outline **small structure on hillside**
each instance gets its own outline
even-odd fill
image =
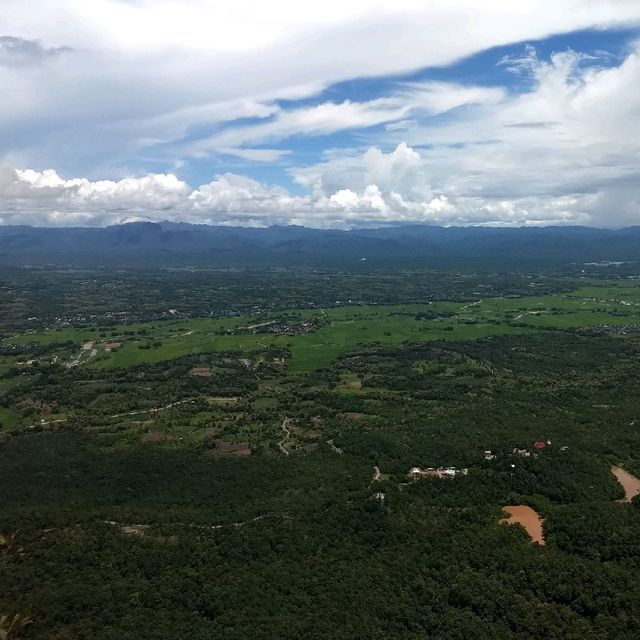
[[[533,445],[535,449],[541,450],[545,448],[546,447],[546,443],[543,441],[535,441]]]
[[[449,467],[445,468],[441,467],[437,468],[431,468],[431,467],[423,469],[419,467],[412,467],[408,473],[408,477],[412,479],[417,479],[429,477],[444,478],[452,478],[458,475],[468,475],[468,468],[458,469],[455,467]]]
[[[207,367],[194,367],[189,370],[189,375],[197,377],[209,377],[212,375],[211,368]]]
[[[127,525],[121,527],[122,534],[129,536],[136,535],[140,536],[144,535],[143,525]]]
[[[435,468],[427,468],[423,469],[419,467],[414,467],[409,470],[408,474],[407,474],[409,478],[416,479],[424,477],[435,477],[438,475]]]
[[[496,457],[496,455],[490,450],[485,450],[483,456],[484,454],[484,459],[487,461],[491,461],[495,459]]]
[[[531,452],[527,449],[514,448],[512,451],[512,455],[515,455],[521,457],[529,457],[531,456]]]

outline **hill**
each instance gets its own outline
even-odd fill
[[[405,225],[373,229],[339,230],[321,230],[292,226],[278,226],[256,229],[170,223],[151,223],[141,222],[102,228],[37,228],[26,226],[0,226],[0,264],[148,265],[153,264],[224,266],[284,266],[307,265],[323,267],[351,267],[365,262],[367,268],[396,266],[479,267],[522,267],[564,265],[572,263],[608,261],[634,262],[640,260],[640,227],[615,230],[579,227],[508,228],[460,227],[445,228],[427,225]]]

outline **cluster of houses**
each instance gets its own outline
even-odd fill
[[[246,327],[240,327],[227,329],[226,333],[231,335],[254,334],[305,335],[314,332],[328,322],[323,318],[314,318],[309,320],[289,319],[283,319],[275,320]]]
[[[468,468],[458,469],[455,467],[445,467],[433,468],[431,467],[423,469],[419,467],[413,467],[407,474],[410,479],[417,479],[426,477],[449,478],[453,478],[459,475],[468,475]]]
[[[429,477],[446,478],[453,478],[459,475],[468,475],[468,468],[444,467],[435,468],[431,467],[426,468],[414,467],[409,470],[407,476],[412,479],[417,479]],[[525,458],[534,457],[538,454],[527,449],[514,447],[510,455]],[[533,449],[537,451],[544,449],[552,444],[550,440],[544,441],[540,440],[533,443]],[[490,450],[484,450],[483,455],[484,461],[492,461],[497,458],[497,454]],[[563,446],[559,450],[565,452],[569,447]]]
[[[640,324],[636,323],[629,323],[631,324],[615,325],[603,324],[591,327],[584,327],[576,329],[576,333],[580,335],[589,336],[616,335],[625,335],[629,333],[635,333],[640,332]],[[623,301],[622,304],[626,304]]]
[[[530,451],[529,449],[514,447],[512,450],[511,455],[524,458],[528,458],[536,455],[535,452]],[[546,448],[552,444],[550,440],[544,441],[540,441],[533,442],[533,449],[539,451]],[[484,450],[484,459],[487,461],[491,461],[496,459],[497,455],[493,452],[489,450]],[[561,450],[565,451],[567,447],[562,447]]]

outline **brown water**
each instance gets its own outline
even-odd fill
[[[640,479],[639,479],[620,467],[612,466],[611,469],[612,472],[620,483],[625,491],[625,498],[616,501],[618,502],[630,502],[634,497],[640,493]]]
[[[543,532],[543,518],[531,507],[524,505],[508,505],[503,507],[503,511],[509,514],[509,517],[501,519],[499,523],[516,524],[520,524],[527,532],[533,541],[543,546],[545,543]]]

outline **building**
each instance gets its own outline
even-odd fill
[[[407,475],[410,479],[418,479],[427,477],[446,478],[452,478],[458,475],[468,475],[468,469],[458,469],[454,467],[441,468],[427,468],[423,469],[418,467],[412,467]]]

